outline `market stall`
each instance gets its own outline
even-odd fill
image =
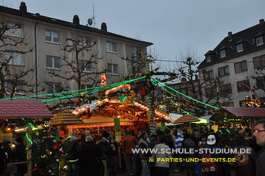
[[[215,121],[217,126],[221,127],[230,128],[235,128],[244,130],[246,128],[250,128],[252,131],[254,126],[254,121],[259,119],[261,118],[265,118],[265,108],[245,107],[222,107],[220,111],[219,112],[214,114],[210,119],[211,120]]]
[[[27,161],[24,162],[28,164],[28,169],[27,176],[31,176],[32,172],[32,167],[31,163],[32,155],[31,147],[32,143],[32,129],[34,126],[34,124],[39,124],[44,123],[45,119],[50,119],[52,116],[52,114],[46,106],[42,102],[33,100],[0,100],[0,115],[1,125],[0,140],[7,139],[13,142],[13,136],[21,129],[24,140],[26,142],[28,150],[27,151]],[[12,163],[15,164],[17,163]]]

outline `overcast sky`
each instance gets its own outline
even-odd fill
[[[180,60],[188,56],[188,54],[201,60],[204,59],[204,55],[208,50],[212,50],[229,32],[235,33],[252,26],[258,24],[260,19],[265,18],[265,0],[180,0],[94,0],[96,27],[100,28],[102,22],[106,22],[108,31],[129,37],[154,43],[149,49],[155,54],[157,60]],[[27,5],[28,12],[37,13],[46,16],[60,19],[68,21],[72,21],[74,15],[79,15],[81,24],[86,24],[88,18],[92,18],[93,14],[93,0],[24,0]],[[163,62],[159,61],[154,65],[159,66],[165,71],[172,70],[176,67],[176,63],[170,62]],[[17,0],[1,0],[1,5],[18,9],[21,1]]]

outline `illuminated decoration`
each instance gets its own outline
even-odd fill
[[[258,96],[257,95],[254,91],[254,90],[251,89],[250,86],[249,86],[244,82],[242,81],[238,81],[245,86],[247,88],[257,97],[259,97],[257,98],[261,101],[263,101],[261,102],[265,104],[264,100],[262,99]]]
[[[81,106],[76,108],[72,113],[77,116],[80,116],[91,113],[92,111],[97,109],[97,106],[99,102],[100,101],[96,100],[94,101],[93,101],[89,104],[85,104]]]
[[[72,129],[83,128],[87,128],[102,127],[109,127],[114,126],[114,123],[107,123],[109,124],[97,125],[75,125],[67,126],[68,129]],[[125,123],[120,126],[129,126],[133,124],[131,123]]]
[[[105,73],[102,73],[101,76],[101,86],[106,86],[107,85],[107,81]]]
[[[164,114],[161,110],[157,109],[155,109],[155,113],[158,118],[163,119],[167,121],[171,121],[172,123],[173,119],[166,114]],[[139,109],[144,111],[147,112],[149,111],[149,108],[148,107],[141,104],[137,102],[134,102],[134,105],[139,108]]]
[[[0,99],[1,100],[21,99],[30,98],[46,96],[53,96],[61,94],[68,94],[72,93],[77,92],[81,92],[82,94],[90,94],[98,92],[105,90],[107,90],[114,87],[125,84],[136,81],[146,78],[146,76],[145,76],[131,80],[129,80],[117,83],[107,85],[104,87],[100,86],[98,87],[94,87],[83,89],[67,91],[61,92],[53,93],[38,95],[27,96],[19,97],[6,98]],[[74,94],[73,94],[65,96],[54,98],[41,101],[44,102],[53,101],[55,100],[62,99],[71,98],[75,97],[80,96],[80,93],[76,93]],[[85,91],[83,92],[80,91]]]
[[[131,87],[130,84],[126,84],[118,86],[106,91],[105,94],[106,96],[110,96],[109,95],[117,93],[119,91],[125,92],[125,93],[130,91]]]
[[[256,99],[250,99],[249,95],[248,97],[247,95],[245,99],[246,99],[246,104],[248,107],[252,107],[254,105],[258,107],[262,106],[261,105],[261,101]]]
[[[31,145],[33,144],[33,142],[30,138],[27,132],[25,135],[27,140],[28,140]]]
[[[121,85],[136,81],[146,78],[144,77],[140,77],[142,78],[132,79],[134,80],[125,81],[117,83],[107,85],[104,87],[97,88],[90,91],[87,91],[75,94],[65,96],[54,98],[49,99],[41,101],[43,102],[47,102],[61,99],[72,98],[80,96],[80,94],[82,95],[95,93],[98,92],[110,89],[118,86]]]
[[[176,90],[166,85],[166,84],[159,81],[155,79],[152,79],[153,82],[160,87],[166,87],[166,88],[171,90],[187,98],[197,102],[206,106],[210,107],[214,109],[221,109],[215,106],[210,105],[206,103],[200,101],[191,97]]]

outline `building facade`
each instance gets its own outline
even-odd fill
[[[205,55],[205,59],[198,67],[200,72],[201,84],[204,84],[203,93],[203,101],[221,106],[232,106],[236,107],[245,106],[246,100],[246,96],[248,96],[252,99],[265,98],[265,71],[264,73],[265,65],[265,26],[264,21],[262,18],[258,24],[235,34],[230,33],[212,50],[208,51]]]
[[[0,6],[0,16],[2,32],[1,35],[1,57],[0,57],[2,65],[8,65],[8,70],[13,70],[7,73],[4,68],[0,72],[1,92],[5,97],[9,97],[13,89],[14,95],[23,95],[40,94],[61,92],[63,90],[74,90],[96,86],[100,86],[100,79],[101,73],[105,73],[107,78],[107,84],[118,82],[123,78],[133,73],[138,73],[144,71],[146,67],[140,67],[145,60],[143,59],[147,52],[147,47],[153,44],[151,43],[130,38],[109,32],[108,33],[106,24],[102,23],[101,29],[94,28],[80,24],[78,16],[74,16],[73,22],[68,22],[28,12],[25,3],[21,3],[20,9],[18,10]]]

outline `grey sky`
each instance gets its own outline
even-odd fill
[[[95,14],[97,27],[99,29],[102,22],[107,22],[108,31],[130,37],[154,43],[154,46],[149,48],[156,53],[156,59],[161,60],[180,60],[187,55],[187,50],[196,51],[197,55],[201,60],[204,59],[204,55],[207,51],[212,49],[226,36],[229,31],[235,33],[242,30],[257,24],[261,18],[265,18],[265,0],[221,0],[155,0],[94,0]],[[68,21],[72,21],[73,15],[78,14],[82,24],[86,24],[87,19],[93,17],[92,9],[93,0],[25,0],[29,12],[36,13],[43,15]],[[1,5],[18,9],[21,1],[17,0],[1,0]],[[176,63],[158,62],[154,65],[160,66],[166,71],[174,69]]]

